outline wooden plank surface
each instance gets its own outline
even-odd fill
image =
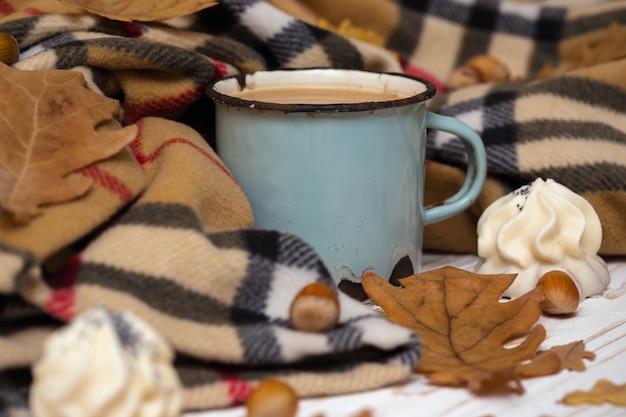
[[[609,405],[589,405],[567,406],[560,402],[565,394],[577,390],[590,390],[598,379],[608,379],[617,384],[626,384],[626,259],[619,259],[608,262],[611,273],[611,282],[603,297],[590,298],[581,303],[574,317],[562,318],[541,317],[540,322],[546,327],[547,335],[541,349],[581,340],[585,342],[586,348],[596,354],[594,361],[585,361],[588,369],[584,372],[563,371],[556,375],[524,380],[525,393],[486,397],[477,397],[463,389],[441,388],[430,385],[419,374],[403,385],[356,394],[304,400],[300,402],[298,417],[351,417],[368,408],[374,417],[488,417],[626,417],[626,408]],[[434,255],[430,254],[423,259],[423,269],[427,270],[446,265],[472,270],[477,260],[475,256]],[[185,417],[245,417],[245,411],[241,406],[230,409],[186,414]]]

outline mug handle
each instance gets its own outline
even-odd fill
[[[470,127],[456,118],[441,115],[430,112],[427,112],[426,119],[426,128],[439,130],[457,135],[464,143],[468,156],[468,165],[465,180],[460,190],[441,205],[427,209],[424,214],[424,225],[432,224],[449,218],[461,212],[470,206],[478,197],[483,187],[486,177],[486,153],[484,145],[479,135]]]

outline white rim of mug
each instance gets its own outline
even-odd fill
[[[215,101],[227,105],[262,110],[273,110],[287,113],[296,112],[350,112],[367,111],[397,107],[423,102],[435,96],[436,88],[432,82],[423,78],[403,73],[389,72],[379,72],[363,70],[328,68],[319,68],[298,68],[274,70],[263,70],[233,75],[211,82],[207,89],[206,94]],[[424,85],[425,90],[410,96],[384,101],[349,103],[315,104],[293,104],[273,103],[246,99],[219,92],[214,88],[219,84],[232,79],[236,79],[241,90],[246,87],[246,78],[257,73],[271,73],[296,71],[301,72],[321,71],[335,71],[363,73],[410,79]]]

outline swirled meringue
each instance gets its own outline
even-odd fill
[[[602,241],[602,229],[599,217],[589,202],[566,187],[550,179],[545,180],[538,178],[533,183],[522,187],[492,203],[483,213],[477,224],[478,244],[478,255],[482,258],[476,268],[476,272],[485,274],[506,273],[518,273],[515,281],[502,296],[516,298],[535,288],[538,280],[544,273],[553,270],[560,270],[567,273],[577,286],[581,300],[589,296],[602,294],[610,279],[606,263],[597,255]]]
[[[96,308],[88,311],[54,333],[46,340],[42,357],[33,366],[33,382],[29,401],[34,417],[172,417],[181,415],[182,401],[182,391],[180,382],[172,364],[174,353],[165,340],[144,322],[130,313],[115,312],[104,308]]]

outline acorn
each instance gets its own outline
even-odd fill
[[[0,62],[1,62],[7,65],[11,65],[18,61],[19,57],[19,50],[18,45],[15,39],[11,36],[5,33],[0,32]]]
[[[476,84],[503,82],[510,80],[509,70],[506,65],[496,58],[488,55],[477,55],[466,62],[459,68],[456,69],[449,78],[447,83],[449,88],[454,89]]]
[[[293,328],[297,330],[308,332],[325,332],[335,327],[339,320],[340,310],[340,306],[337,294],[332,288],[325,284],[320,282],[316,282],[303,287],[295,297],[290,307],[290,321]]]
[[[565,272],[558,270],[553,270],[544,274],[538,281],[537,286],[543,287],[545,298],[539,305],[543,312],[552,315],[563,315],[572,313],[577,309],[580,301],[580,293],[573,279]]]
[[[246,400],[245,405],[247,412],[247,417],[292,417],[296,416],[298,405],[298,397],[294,390],[287,384],[279,380],[267,378],[261,381],[259,385],[253,390]]]

